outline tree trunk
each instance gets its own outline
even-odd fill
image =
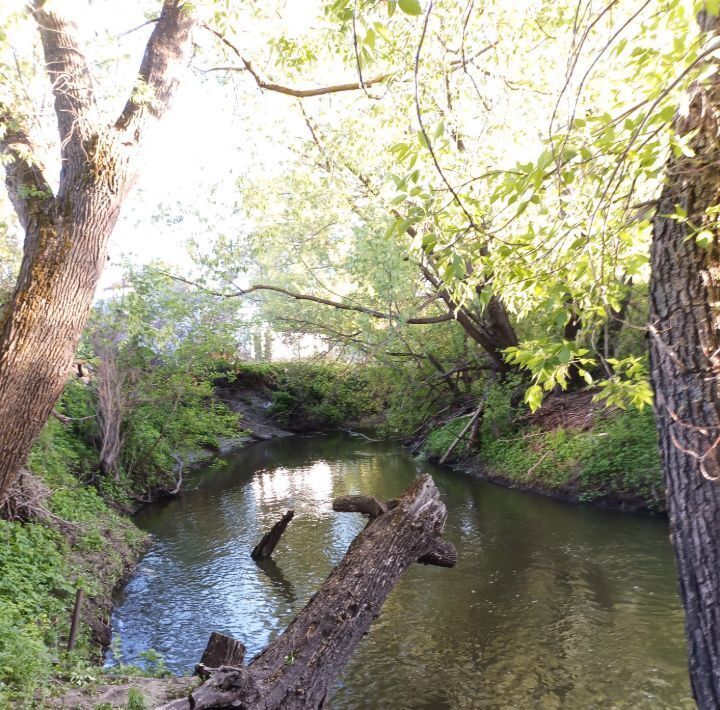
[[[671,157],[654,224],[651,255],[650,310],[650,343],[651,375],[655,393],[655,411],[669,507],[671,538],[676,553],[680,593],[685,609],[691,683],[696,703],[704,710],[720,708],[720,460],[720,395],[717,388],[720,371],[720,336],[718,318],[720,255],[717,221],[710,210],[720,203],[719,143],[720,79],[713,59],[715,74],[690,91],[688,116],[677,116],[674,129],[682,136],[697,128],[698,132],[690,141],[695,157]],[[698,243],[695,235],[699,229],[708,229],[713,236],[707,249]],[[719,19],[701,14],[699,19],[704,30],[717,30]],[[668,217],[676,213],[678,204],[687,214],[687,220]]]
[[[25,253],[15,293],[0,325],[0,500],[25,461],[32,445],[48,418],[63,389],[93,298],[97,281],[104,264],[107,241],[118,216],[119,204],[116,198],[100,185],[96,184],[69,194],[53,209],[33,220],[26,229]]]
[[[202,710],[206,708],[242,707],[248,710],[323,708],[328,690],[379,613],[383,602],[404,572],[416,561],[451,566],[455,561],[454,547],[440,538],[446,517],[446,510],[429,475],[423,475],[412,484],[399,500],[396,507],[375,517],[353,542],[341,562],[288,628],[245,667],[220,669],[202,686],[191,693],[190,699],[170,703],[166,708],[176,710]]]
[[[62,168],[57,195],[53,193],[21,121],[4,105],[0,105],[0,153],[4,160],[8,192],[26,236],[24,254],[15,291],[0,320],[0,502],[4,497],[61,394],[106,258],[106,247],[122,204],[137,178],[139,152],[146,132],[163,115],[179,83],[178,68],[189,59],[194,18],[190,7],[178,0],[165,0],[144,54],[137,80],[153,96],[150,102],[134,90],[117,122],[108,127],[99,118],[92,78],[73,22],[46,9],[43,0],[36,0],[31,4],[42,42],[48,76],[54,95],[61,149]]]

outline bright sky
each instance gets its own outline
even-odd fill
[[[173,106],[147,145],[145,164],[137,188],[128,201],[111,240],[109,252],[110,262],[101,282],[101,290],[117,281],[120,274],[119,262],[129,256],[135,264],[158,259],[185,269],[191,266],[184,245],[191,237],[203,242],[221,232],[231,234],[244,226],[240,217],[233,214],[238,194],[235,181],[240,177],[256,174],[266,177],[282,170],[283,163],[293,157],[287,147],[287,138],[304,137],[305,128],[293,99],[261,92],[247,73],[233,75],[237,89],[218,80],[223,74],[202,74],[199,70],[209,66],[200,56],[186,75]],[[301,32],[308,28],[309,20],[321,6],[320,0],[292,0],[276,23],[278,32]],[[256,62],[268,56],[266,43],[259,33],[242,33],[243,46]],[[150,29],[135,33],[136,55],[140,55]],[[209,34],[199,40],[206,46],[215,41]]]

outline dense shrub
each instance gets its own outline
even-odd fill
[[[311,426],[335,426],[377,415],[383,411],[391,385],[387,372],[380,368],[367,367],[363,368],[326,364],[302,363],[288,363],[275,366],[272,383],[275,388],[270,414],[281,423],[304,421]]]

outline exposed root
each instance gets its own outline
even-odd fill
[[[0,518],[11,521],[32,522],[42,522],[56,529],[72,540],[79,529],[78,525],[62,519],[47,509],[45,503],[51,494],[49,487],[38,477],[26,469],[21,469],[0,506]]]

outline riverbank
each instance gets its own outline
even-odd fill
[[[651,410],[609,410],[593,401],[593,392],[582,391],[551,396],[533,416],[523,412],[513,417],[490,409],[475,441],[459,443],[447,463],[493,483],[553,497],[564,501],[590,503],[629,512],[648,511],[665,513],[664,487],[658,454],[654,419]],[[431,433],[423,449],[433,461],[444,454],[468,421],[468,417],[461,417]]]
[[[183,479],[192,469],[255,442],[291,436],[296,431],[327,427],[375,413],[364,378],[345,368],[315,366],[248,365],[231,370],[214,384],[214,395],[204,406],[209,416],[220,411],[219,426],[200,437],[196,422],[208,419],[201,403],[194,403],[192,411],[174,424],[173,432],[165,424],[144,433],[151,453],[148,470],[123,471],[116,479],[97,475],[97,437],[91,426],[91,381],[71,381],[59,406],[59,416],[50,421],[34,449],[23,482],[30,507],[0,523],[3,542],[0,561],[0,706],[20,707],[40,706],[77,707],[80,695],[92,703],[105,702],[103,692],[124,707],[129,686],[124,676],[163,672],[162,663],[149,663],[145,670],[123,665],[117,670],[120,676],[106,675],[101,667],[103,651],[111,642],[110,615],[116,590],[124,584],[147,548],[148,539],[127,516],[153,502],[178,492]],[[65,651],[76,589],[86,592],[78,642],[72,654]],[[166,450],[166,441],[181,441],[186,420],[189,427],[188,446],[179,457]],[[165,684],[145,682],[149,699],[165,692]],[[158,464],[173,465],[166,473],[158,472]]]
[[[65,685],[94,682],[102,658],[102,648],[110,642],[110,617],[113,591],[128,577],[147,546],[148,539],[129,519],[112,509],[96,490],[81,483],[73,472],[73,462],[77,462],[76,443],[57,421],[51,421],[34,449],[29,462],[29,471],[24,472],[18,485],[24,495],[24,508],[17,512],[23,519],[0,521],[0,700],[0,706],[41,704]],[[77,589],[83,589],[85,598],[80,619],[80,631],[75,649],[69,653],[66,649],[74,600]]]

